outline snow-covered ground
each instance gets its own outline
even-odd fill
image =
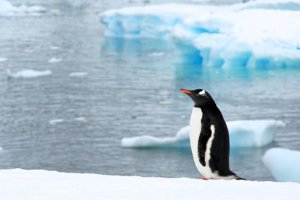
[[[228,121],[227,124],[229,130],[230,136],[230,141],[231,147],[261,147],[270,144],[273,140],[275,136],[278,129],[284,127],[285,124],[281,121],[275,120],[241,120],[237,121]],[[120,144],[124,147],[140,148],[143,147],[185,147],[189,146],[189,128],[188,126],[179,130],[174,137],[169,137],[161,138],[150,136],[140,136],[128,138],[123,138]]]
[[[283,0],[267,1],[265,0],[227,6],[218,6],[179,4],[170,4],[139,7],[131,7],[107,11],[101,14],[100,18],[105,30],[105,35],[114,37],[137,38],[173,38],[181,44],[182,42],[190,44],[191,47],[199,50],[199,57],[203,66],[228,68],[238,66],[244,66],[257,68],[264,67],[294,67],[299,66],[300,62],[300,1],[292,0]]]
[[[0,170],[0,199],[7,200],[17,200],[21,199],[40,200],[56,200],[60,199],[67,200],[99,199],[112,200],[144,200],[151,199],[160,200],[170,199],[174,200],[179,199],[189,199],[187,200],[200,199],[211,200],[211,199],[234,200],[242,199],[245,200],[262,199],[283,200],[298,200],[300,195],[300,184],[294,183],[263,182],[249,181],[225,181],[221,180],[215,181],[206,181],[197,179],[179,178],[157,178],[153,177],[149,178],[141,177],[113,176],[89,174],[62,173],[51,171],[29,170],[12,169],[14,170]]]
[[[279,181],[287,181],[296,182],[300,183],[300,152],[281,148],[272,148],[267,151],[263,157],[263,161],[265,166],[267,167],[275,179]]]
[[[5,0],[0,0],[0,17],[3,16],[17,16],[32,15],[36,15],[38,16],[47,12],[47,9],[41,6],[36,5],[32,6],[29,6],[25,4],[23,4],[19,6],[15,6],[9,2]]]

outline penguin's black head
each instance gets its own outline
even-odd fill
[[[214,105],[214,101],[208,92],[202,89],[198,89],[192,90],[181,89],[182,92],[186,94],[194,101],[195,105],[195,107],[202,107],[206,105],[212,104],[213,103]]]

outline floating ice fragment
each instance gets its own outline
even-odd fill
[[[11,78],[33,78],[43,76],[47,76],[52,74],[53,73],[49,70],[40,71],[29,69],[23,70],[13,73],[8,69],[7,72],[8,77]]]
[[[47,9],[41,6],[33,5],[35,6],[29,6],[25,4],[23,4],[20,6],[15,6],[13,5],[9,2],[5,0],[1,0],[0,3],[0,17],[3,16],[21,16],[30,15],[34,15],[38,16],[46,13],[47,11]]]
[[[59,50],[61,48],[57,46],[50,46],[50,49],[53,50]]]
[[[76,121],[85,122],[87,121],[85,117],[78,117],[73,119]]]
[[[49,124],[53,125],[64,122],[64,119],[53,119],[49,121]]]
[[[7,61],[7,58],[3,57],[0,57],[0,62],[4,62]]]
[[[230,140],[231,148],[242,147],[261,147],[271,143],[273,140],[275,135],[279,128],[283,127],[285,125],[282,121],[274,120],[240,120],[238,121],[230,121],[226,123],[228,127],[230,135]],[[140,148],[145,147],[189,147],[189,128],[188,126],[179,130],[174,137],[164,137],[160,138],[146,135],[128,138],[123,138],[121,142],[122,147]]]
[[[58,63],[62,61],[62,58],[58,58],[54,57],[50,59],[49,58],[48,63]]]
[[[88,75],[88,73],[86,72],[73,72],[69,74],[69,76],[74,77],[80,77]]]
[[[281,181],[297,182],[300,183],[300,151],[294,151],[286,149],[280,148],[272,148],[267,151],[263,157],[263,162],[264,164],[268,169],[276,180]]]

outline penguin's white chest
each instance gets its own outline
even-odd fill
[[[218,175],[214,173],[213,173],[209,166],[210,154],[212,144],[214,137],[215,131],[215,127],[212,125],[210,126],[212,133],[206,144],[205,161],[206,165],[204,167],[200,162],[200,156],[198,153],[198,145],[202,126],[201,122],[203,114],[201,109],[196,107],[194,107],[192,111],[191,117],[190,120],[190,141],[193,158],[193,159],[198,170],[205,178],[214,178]]]

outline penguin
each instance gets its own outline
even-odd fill
[[[220,110],[211,96],[208,92],[202,89],[191,90],[181,89],[181,91],[189,96],[194,101],[194,105],[190,120],[190,141],[192,153],[195,165],[202,176],[206,179],[224,179],[229,180],[234,179],[241,180],[245,180],[230,170],[229,163],[229,158],[230,148],[228,128]]]

